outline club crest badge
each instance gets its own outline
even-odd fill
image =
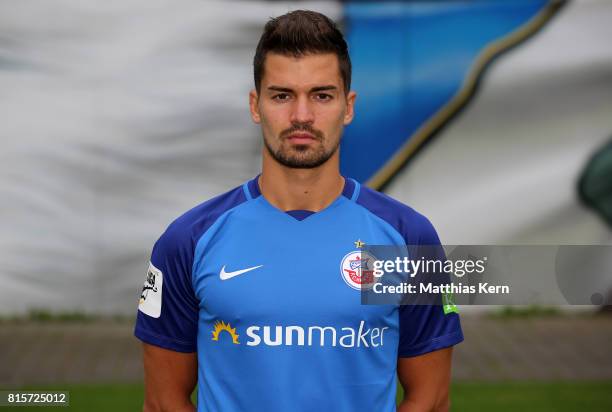
[[[358,290],[368,290],[372,288],[375,281],[372,266],[375,259],[372,255],[365,251],[361,250],[350,252],[343,257],[340,266],[341,275],[346,284],[352,288]]]

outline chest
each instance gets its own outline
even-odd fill
[[[348,324],[357,320],[371,323],[393,315],[395,308],[381,305],[361,305],[361,292],[357,289],[360,276],[366,276],[372,262],[360,262],[359,242],[369,242],[373,244],[389,244],[397,241],[392,234],[364,219],[340,213],[333,218],[322,216],[312,216],[301,222],[291,219],[233,219],[225,222],[199,246],[193,279],[195,292],[200,302],[201,317],[205,320],[228,319],[235,323],[248,322],[260,324],[292,324],[307,325]]]

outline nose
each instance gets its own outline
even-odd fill
[[[314,123],[314,114],[311,100],[306,96],[298,96],[293,105],[290,119],[292,123]]]

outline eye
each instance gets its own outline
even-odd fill
[[[287,93],[280,93],[273,96],[272,97],[273,100],[280,101],[287,101],[290,97],[291,96]]]
[[[333,96],[327,93],[317,93],[315,96],[316,100],[323,101],[328,101],[332,99],[333,97]]]

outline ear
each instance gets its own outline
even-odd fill
[[[356,93],[353,91],[351,91],[347,94],[346,99],[346,109],[344,117],[344,122],[343,122],[345,126],[351,123],[353,119],[354,115],[354,106],[356,97]]]
[[[249,105],[251,117],[253,121],[254,122],[258,124],[261,122],[261,119],[259,111],[258,102],[258,96],[257,91],[254,89],[250,91],[249,96]]]

